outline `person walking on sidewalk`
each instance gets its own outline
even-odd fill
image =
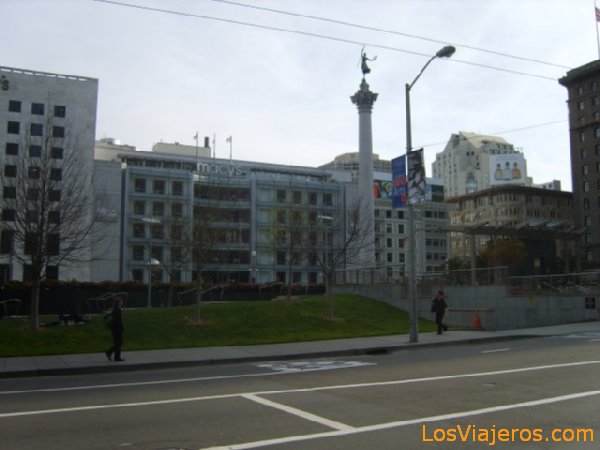
[[[448,327],[442,322],[443,318],[448,307],[445,299],[445,295],[443,290],[438,290],[432,301],[431,312],[435,312],[435,321],[437,325],[437,334],[441,335],[443,331],[447,331]]]
[[[114,361],[125,361],[121,357],[121,350],[123,342],[123,337],[124,329],[122,315],[123,298],[121,296],[117,296],[114,301],[114,305],[110,314],[110,328],[113,340],[113,344],[105,353],[107,358],[112,361],[112,356],[114,353]]]

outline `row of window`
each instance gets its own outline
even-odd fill
[[[587,86],[588,90],[589,90],[593,92],[597,91],[599,86],[597,81],[591,81]],[[583,95],[586,86],[582,85],[581,85],[577,87],[577,94],[579,95]]]
[[[583,201],[583,208],[584,210],[588,210],[591,209],[591,203],[589,198],[584,198]],[[598,197],[597,198],[597,206],[600,207],[600,196]]]
[[[3,208],[1,216],[2,220],[8,222],[15,222],[16,220],[17,211],[15,209]],[[39,211],[35,210],[26,210],[25,222],[33,224],[38,223],[39,219]],[[49,211],[48,214],[47,223],[51,224],[56,225],[60,224],[60,211]]]
[[[286,189],[277,189],[276,194],[276,201],[279,203],[288,203],[291,199],[291,203],[301,205],[306,201],[307,204],[313,206],[318,204],[318,194],[315,192],[305,192],[298,190],[292,190],[290,194]],[[322,204],[326,206],[333,206],[333,193],[322,193]]]
[[[15,232],[16,231],[4,229],[0,235],[0,254],[14,254]],[[60,244],[60,235],[56,233],[49,233],[46,245],[47,249],[46,251],[48,256],[56,256],[59,254]],[[36,252],[39,239],[37,234],[33,233],[28,233],[25,235],[24,246],[25,255],[30,255]]]
[[[134,192],[139,193],[146,193],[149,186],[152,188],[151,193],[157,195],[164,195],[168,193],[167,188],[167,181],[160,179],[151,180],[152,184],[145,178],[138,177],[134,179]],[[170,182],[170,194],[174,196],[183,196],[184,192],[184,188],[183,181],[179,180],[175,180]]]
[[[40,179],[42,172],[42,168],[39,166],[28,166],[28,178],[33,180]],[[4,165],[4,177],[9,178],[16,178],[18,173],[18,169],[16,165]],[[50,168],[48,179],[52,181],[62,181],[62,168]]]
[[[582,148],[581,150],[580,148],[580,153],[581,159],[587,159],[590,153],[587,148]],[[600,156],[600,144],[595,146],[595,156]]]
[[[133,205],[133,214],[139,216],[143,216],[148,215],[147,202],[143,200],[134,200]],[[151,212],[153,216],[164,217],[167,209],[165,202],[161,201],[152,201],[151,204],[152,207]],[[174,202],[170,204],[170,217],[177,218],[183,217],[184,213],[184,207],[183,203]]]
[[[592,185],[593,184],[588,181],[583,181],[582,184],[582,188],[583,192],[591,192]],[[600,191],[600,179],[599,179],[597,180],[596,181],[596,189]]]
[[[30,113],[33,115],[45,115],[45,104],[41,103],[31,102]],[[15,100],[9,100],[8,109],[9,112],[17,113],[21,113],[23,105],[21,101]],[[54,117],[62,118],[66,117],[66,106],[60,105],[55,105],[53,108]]]
[[[7,121],[7,134],[14,135],[20,135],[21,131],[21,123],[17,121]],[[31,136],[44,136],[44,125],[37,123],[31,123],[29,132]],[[55,138],[65,138],[65,126],[58,126],[54,125],[50,135]]]
[[[29,157],[34,158],[41,158],[43,154],[43,147],[40,145],[28,145],[28,151]],[[18,143],[7,142],[5,145],[5,151],[6,155],[19,155],[20,147]],[[64,149],[61,147],[52,146],[50,149],[49,155],[51,159],[63,159],[64,153]]]
[[[3,187],[3,198],[9,200],[16,200],[17,196],[17,190],[16,186],[7,185]],[[30,201],[38,201],[40,197],[41,193],[41,188],[29,187],[26,191],[26,199]],[[57,189],[52,189],[48,191],[48,200],[51,202],[60,202],[61,195],[61,191]]]

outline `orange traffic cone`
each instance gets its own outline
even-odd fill
[[[477,311],[474,311],[472,318],[472,322],[471,327],[474,329],[480,329],[482,328],[481,321],[479,315]]]

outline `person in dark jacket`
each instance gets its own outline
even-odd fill
[[[442,322],[443,318],[448,307],[445,299],[445,295],[443,291],[439,290],[436,294],[432,302],[431,312],[435,312],[435,319],[437,326],[437,333],[438,335],[442,334],[442,331],[447,331],[448,327]]]
[[[114,344],[105,352],[107,358],[112,361],[112,356],[114,353],[114,361],[125,361],[121,357],[121,350],[123,342],[123,336],[124,330],[122,314],[123,297],[117,296],[114,301],[114,305],[111,314],[112,319],[110,327]]]

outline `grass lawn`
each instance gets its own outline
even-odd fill
[[[289,301],[205,303],[201,307],[202,326],[192,325],[186,318],[194,319],[195,307],[158,308],[154,309],[141,308],[124,311],[125,336],[124,351],[194,347],[263,344],[397,334],[407,334],[409,329],[409,319],[406,313],[382,302],[354,295],[337,295],[335,301],[335,320],[328,320],[329,300],[328,296],[309,296]],[[14,318],[0,320],[0,357],[101,352],[110,345],[111,339],[110,333],[103,324],[102,315],[93,315],[89,324],[69,326],[46,326],[38,330],[30,330],[28,319]],[[418,328],[422,331],[435,331],[435,323],[421,320]],[[56,321],[57,317],[44,316],[41,321],[49,324]]]

